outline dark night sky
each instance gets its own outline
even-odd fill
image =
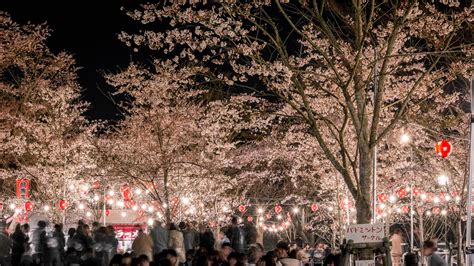
[[[104,71],[116,71],[130,62],[133,52],[117,39],[117,33],[123,30],[127,31],[136,29],[138,25],[125,15],[124,11],[119,8],[123,6],[130,7],[130,3],[136,4],[137,0],[64,0],[60,1],[54,0],[0,0],[0,10],[9,13],[14,20],[19,23],[25,23],[29,21],[36,24],[46,22],[53,31],[48,41],[49,48],[54,52],[65,51],[73,54],[77,62],[78,66],[82,68],[79,72],[79,81],[84,91],[84,100],[90,102],[91,106],[87,114],[91,119],[114,119],[118,118],[118,113],[113,105],[102,93],[99,89],[108,90],[100,74]]]

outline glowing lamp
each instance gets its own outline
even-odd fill
[[[60,209],[65,210],[67,207],[67,201],[63,199],[62,198],[59,202],[59,205]]]
[[[33,205],[30,201],[26,201],[28,202],[25,202],[25,210],[28,212],[32,210],[33,209]]]
[[[282,211],[282,207],[278,204],[277,204],[274,209],[274,210],[276,214],[280,214]]]
[[[451,154],[452,150],[452,145],[446,140],[441,140],[436,144],[435,149],[436,152],[440,157],[445,158],[449,156]]]
[[[438,207],[433,207],[432,209],[432,213],[436,215],[440,214],[441,213],[441,209]]]
[[[400,199],[406,197],[407,195],[407,190],[404,188],[402,188],[397,191],[397,195]]]
[[[379,202],[383,203],[387,202],[387,201],[389,197],[385,194],[381,193],[383,194],[379,194],[377,197],[379,201]]]

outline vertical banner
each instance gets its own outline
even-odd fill
[[[29,196],[30,184],[30,180],[26,179],[17,179],[16,182],[16,194],[18,199],[22,199],[24,200],[28,199],[30,195]]]

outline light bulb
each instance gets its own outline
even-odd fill
[[[407,133],[403,133],[405,134],[402,134],[400,139],[401,143],[405,144],[409,142],[411,138],[410,135],[407,134]]]
[[[79,209],[82,210],[85,208],[84,204],[80,203],[78,206]]]
[[[154,223],[154,220],[151,218],[149,218],[147,222],[151,227]]]
[[[263,212],[263,209],[262,208],[258,208],[257,212],[260,214],[264,213]]]
[[[391,195],[389,196],[389,200],[391,203],[395,203],[397,201],[397,197],[393,195]]]
[[[445,175],[441,175],[439,176],[438,177],[438,184],[444,186],[448,184],[449,178]]]
[[[181,201],[184,205],[188,205],[190,203],[190,199],[186,197],[182,197],[181,200]]]
[[[49,211],[50,209],[51,208],[47,205],[46,205],[43,207],[44,211]]]
[[[299,214],[299,208],[298,207],[294,207],[293,209],[293,213],[297,214],[298,212]]]

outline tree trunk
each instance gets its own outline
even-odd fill
[[[359,166],[359,187],[357,196],[355,197],[355,201],[357,213],[357,223],[362,224],[367,224],[371,222],[371,197],[372,169],[373,164],[372,151],[364,147],[358,149],[362,152],[360,152]]]
[[[169,224],[171,223],[171,208],[169,199],[168,180],[168,169],[164,169],[163,173],[164,181],[164,192],[165,196],[164,198],[166,206],[165,211],[165,213],[166,223]]]

